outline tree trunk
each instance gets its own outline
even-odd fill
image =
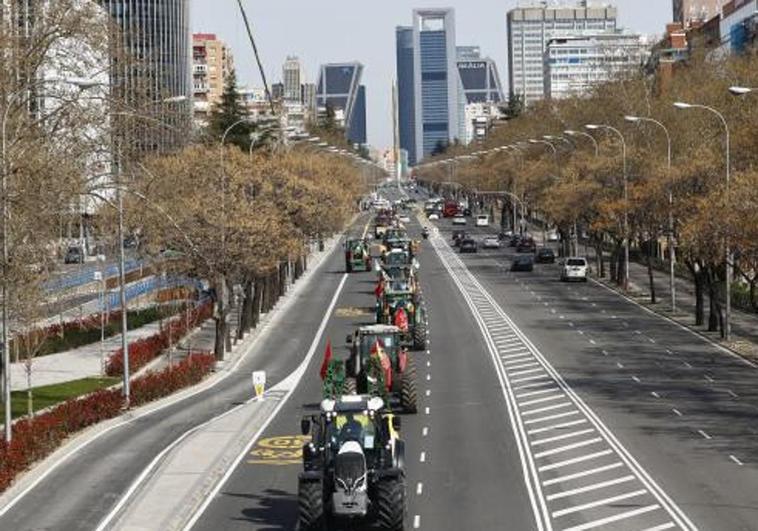
[[[720,304],[718,298],[717,282],[714,273],[709,266],[707,276],[707,281],[709,304],[708,332],[714,332],[719,330],[720,312]]]
[[[651,304],[656,304],[657,302],[655,286],[654,282],[653,263],[653,248],[652,241],[647,241],[647,265],[649,281],[650,292]]]
[[[596,256],[598,271],[598,276],[601,278],[605,278],[606,274],[605,265],[603,245],[602,239],[598,237],[595,240],[595,248]]]
[[[259,277],[255,277],[254,281],[254,285],[252,309],[252,319],[251,323],[252,327],[256,327],[260,321],[261,308],[264,289],[264,285],[262,279]]]
[[[245,333],[249,332],[253,325],[253,311],[254,297],[253,295],[254,281],[252,277],[247,277],[243,286],[243,297],[242,308],[240,314],[240,326],[237,332],[237,338],[242,339]]]
[[[227,283],[224,275],[220,274],[217,279],[215,287],[216,304],[215,327],[214,353],[218,361],[223,361],[227,342],[228,330],[227,320],[228,306],[228,302]]]

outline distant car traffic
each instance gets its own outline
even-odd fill
[[[466,225],[467,221],[465,217],[461,215],[458,215],[453,218],[452,224],[455,225]]]
[[[517,253],[534,253],[536,250],[536,245],[533,239],[529,237],[525,237],[520,240],[517,246]]]
[[[439,214],[436,212],[432,212],[428,215],[428,219],[431,220],[439,220],[440,218]]]
[[[500,249],[500,242],[497,236],[487,236],[482,241],[482,247],[485,249]]]
[[[513,261],[511,267],[511,271],[518,272],[533,272],[534,261],[531,256],[517,256]]]
[[[536,262],[539,263],[551,263],[549,264],[555,263],[555,253],[551,248],[543,247],[538,250],[536,254]]]
[[[410,217],[407,215],[402,215],[398,217],[398,220],[402,223],[409,223],[410,221]]]
[[[453,230],[452,235],[452,239],[456,247],[460,244],[461,240],[465,238],[466,234],[464,230],[456,229],[458,230]]]
[[[478,246],[475,240],[471,238],[465,238],[461,240],[459,247],[461,253],[476,253],[478,249]]]
[[[79,247],[73,246],[68,248],[64,258],[64,264],[80,264],[84,263],[85,259],[83,250]]]
[[[476,221],[475,225],[478,227],[488,227],[489,225],[489,217],[486,215],[478,215],[476,219]]]
[[[586,282],[588,277],[588,271],[589,267],[586,259],[582,257],[570,257],[564,261],[561,271],[561,281],[567,281],[576,280]]]

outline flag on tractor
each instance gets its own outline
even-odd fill
[[[328,339],[325,352],[323,361],[320,370],[320,376],[323,381],[326,377],[329,364],[332,357],[332,350],[331,341],[332,340]]]
[[[395,313],[394,324],[404,332],[408,332],[409,321],[406,312],[403,308],[399,308]]]
[[[375,294],[377,298],[381,298],[384,291],[384,282],[380,279],[374,291]]]
[[[371,349],[370,354],[377,357],[379,360],[384,373],[385,384],[387,388],[391,388],[392,382],[392,370],[391,361],[378,338]]]

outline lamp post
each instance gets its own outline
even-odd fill
[[[730,93],[736,96],[742,96],[754,92],[758,92],[758,88],[745,87],[741,86],[733,86],[728,89]]]
[[[595,152],[595,157],[599,156],[599,145],[597,141],[591,134],[580,131],[570,130],[565,130],[564,133],[565,134],[572,137],[581,136],[590,139],[594,146]]]
[[[1,184],[2,192],[1,206],[2,228],[2,281],[1,285],[2,307],[1,315],[2,325],[2,375],[2,384],[4,411],[4,435],[6,442],[10,442],[12,438],[10,359],[8,344],[8,293],[7,268],[9,260],[9,248],[8,243],[9,231],[8,223],[9,215],[8,188],[8,177],[11,173],[12,168],[8,160],[8,148],[7,125],[11,111],[19,99],[26,95],[34,87],[46,84],[55,83],[77,87],[81,90],[88,89],[98,84],[90,80],[78,79],[44,79],[26,86],[9,94],[4,103],[4,108],[2,116],[0,153],[1,159],[0,170],[2,174]]]
[[[629,116],[625,116],[626,121],[632,123],[651,123],[657,126],[663,130],[665,134],[667,142],[667,170],[669,174],[668,209],[668,236],[669,258],[670,265],[669,270],[669,277],[672,313],[676,312],[675,262],[676,261],[674,237],[673,188],[673,184],[671,171],[672,167],[672,140],[668,128],[660,121],[647,117]]]
[[[726,185],[726,201],[728,206],[730,202],[731,160],[730,145],[730,132],[728,124],[723,114],[714,108],[709,106],[698,104],[693,104],[682,102],[675,102],[674,105],[679,110],[697,109],[706,110],[717,116],[723,125],[725,132]],[[729,235],[727,234],[725,238],[725,267],[726,271],[725,286],[725,312],[724,337],[726,341],[730,341],[731,337],[731,280],[733,273],[733,260]],[[746,89],[739,87],[732,87],[738,89],[737,94],[744,94],[749,92],[753,89]]]
[[[624,135],[616,128],[609,125],[588,124],[584,127],[590,130],[605,130],[610,131],[617,135],[621,141],[622,147],[623,190],[624,202],[624,213],[623,217],[624,233],[624,263],[623,286],[624,291],[628,291],[629,285],[629,253],[630,241],[628,211],[628,186],[627,163],[627,149]]]
[[[546,140],[530,139],[528,142],[533,145],[537,145],[539,144],[548,146],[552,151],[555,165],[556,169],[556,177],[560,179],[560,165],[558,157],[558,151],[556,145]],[[543,223],[543,245],[547,242],[547,238],[546,223]],[[565,252],[565,246],[562,246],[563,251]]]

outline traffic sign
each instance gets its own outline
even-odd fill
[[[266,377],[265,371],[254,371],[252,374],[252,381],[254,390],[257,398],[263,401],[263,396],[265,391]]]

